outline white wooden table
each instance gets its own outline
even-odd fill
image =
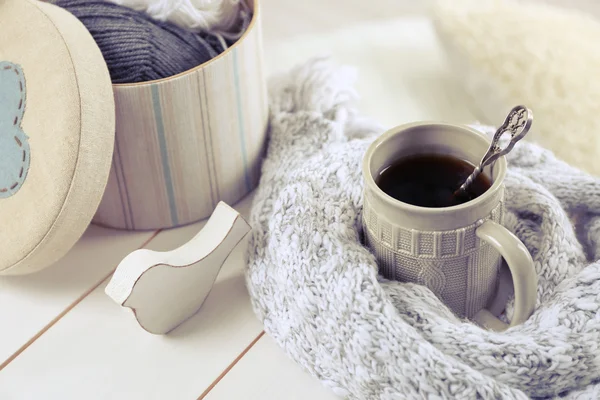
[[[186,241],[201,229],[203,222],[177,229],[151,232],[122,232],[92,226],[67,256],[52,268],[32,276],[0,278],[0,399],[261,399],[333,399],[338,398],[288,358],[272,339],[265,335],[251,308],[243,276],[246,242],[239,246],[225,264],[212,291],[200,312],[168,336],[153,336],[140,329],[133,317],[108,299],[103,290],[116,265],[129,252],[142,247],[160,250],[173,249]],[[263,0],[266,62],[271,71],[285,69],[313,54],[330,50],[335,59],[343,63],[358,65],[362,70],[357,86],[363,97],[360,106],[363,112],[377,118],[388,126],[418,119],[435,119],[464,122],[473,120],[468,101],[449,73],[428,21],[417,15],[423,10],[409,1],[381,0],[367,2],[355,0],[318,1]],[[244,215],[248,216],[252,195],[234,206]]]

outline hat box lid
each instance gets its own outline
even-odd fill
[[[78,19],[68,12],[56,6],[34,0],[0,0],[0,274],[23,274],[43,269],[60,259],[77,241],[85,231],[95,213],[103,194],[111,167],[115,133],[115,107],[110,76],[102,55],[92,36]]]

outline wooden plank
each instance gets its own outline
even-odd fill
[[[214,388],[204,396],[200,396],[198,400],[230,400],[234,399],[255,400],[277,399],[296,400],[337,400],[341,399],[330,389],[322,385],[318,380],[307,373],[297,364],[292,361],[270,336],[264,335]]]
[[[69,307],[83,294],[104,278],[109,272],[113,270],[124,256],[139,247],[152,236],[153,232],[140,232],[136,233],[110,230],[96,226],[90,226],[84,235],[75,246],[62,260],[47,269],[32,275],[0,277],[0,367],[15,353]]]
[[[0,373],[0,398],[45,398],[102,399],[113,398],[142,399],[197,398],[258,335],[263,329],[250,307],[243,274],[246,247],[245,243],[237,248],[226,262],[200,312],[167,336],[152,335],[141,329],[131,314],[114,303],[104,292],[104,283],[35,342]],[[161,251],[172,249],[187,241],[201,229],[203,222],[181,228],[162,232],[151,243],[150,248]],[[247,217],[251,200],[249,196],[235,208]]]

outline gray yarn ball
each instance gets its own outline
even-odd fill
[[[86,27],[97,43],[107,64],[113,83],[130,83],[147,81],[169,77],[193,68],[211,59],[225,50],[216,36],[208,33],[192,33],[171,23],[154,20],[145,14],[125,7],[99,0],[52,0],[52,3],[67,10],[79,19]]]

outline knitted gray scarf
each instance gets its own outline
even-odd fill
[[[489,332],[455,316],[425,286],[387,281],[378,276],[375,259],[359,241],[358,221],[362,203],[361,159],[366,148],[382,128],[358,116],[352,105],[355,96],[351,71],[334,67],[325,59],[316,59],[274,80],[271,90],[271,138],[251,216],[253,231],[249,254],[247,282],[254,308],[266,331],[300,365],[340,395],[353,399],[474,398],[490,399],[565,396],[572,399],[600,398],[600,264],[595,262],[600,255],[600,181],[556,159],[551,153],[531,143],[520,143],[508,157],[510,171],[507,180],[507,224],[529,248],[539,277],[536,312],[526,323],[502,333]]]

